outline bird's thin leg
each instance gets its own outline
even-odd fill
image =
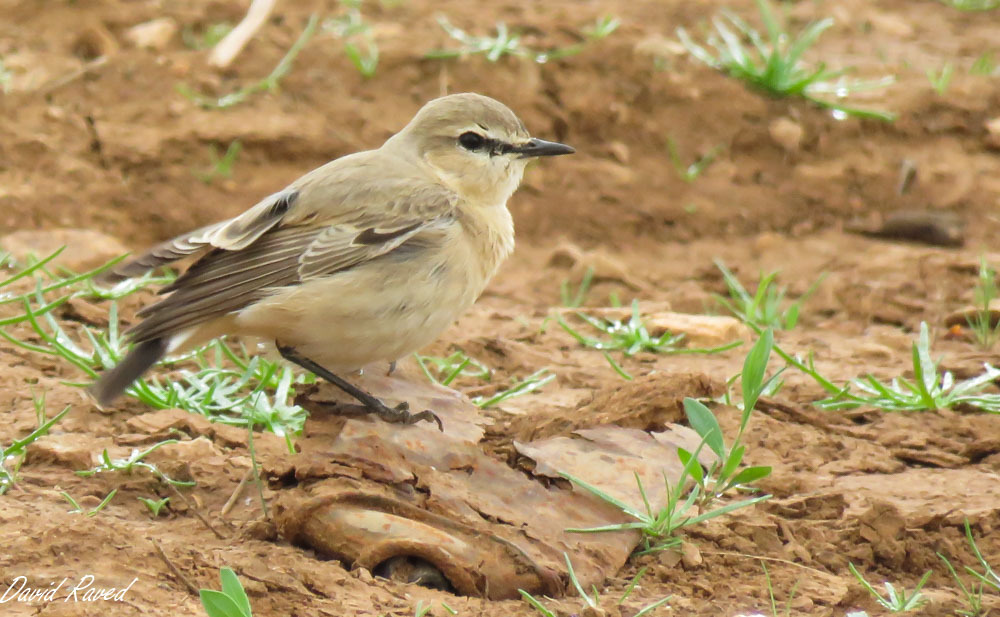
[[[301,355],[292,347],[276,343],[277,349],[283,358],[313,373],[339,388],[357,400],[383,420],[390,423],[405,424],[412,424],[423,420],[436,422],[439,429],[443,432],[443,424],[439,417],[431,411],[427,410],[414,414],[410,412],[407,403],[403,402],[394,407],[390,407],[374,396],[344,379],[334,374],[314,361]]]

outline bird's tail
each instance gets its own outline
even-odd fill
[[[119,396],[137,379],[164,356],[168,348],[168,341],[164,337],[141,342],[132,348],[128,355],[113,368],[103,373],[95,383],[88,389],[102,407],[108,406]]]

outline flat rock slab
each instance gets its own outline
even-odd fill
[[[404,569],[403,579],[452,589],[461,594],[496,599],[517,598],[519,589],[551,596],[562,596],[569,582],[565,553],[584,588],[601,584],[620,569],[641,538],[639,532],[570,533],[567,528],[587,528],[632,521],[624,513],[565,481],[551,481],[560,472],[569,473],[637,507],[643,507],[633,474],[639,473],[654,509],[665,504],[664,478],[675,484],[680,473],[675,444],[696,447],[698,438],[682,426],[657,434],[609,425],[517,445],[518,451],[536,462],[530,475],[486,454],[479,444],[490,416],[459,394],[429,383],[421,376],[386,376],[384,371],[370,371],[354,381],[391,405],[407,400],[413,412],[428,408],[442,417],[444,432],[431,423],[403,426],[372,419],[346,419],[330,412],[345,398],[325,386],[299,401],[312,411],[296,456],[268,448],[258,453],[269,477],[296,480],[293,487],[278,490],[274,515],[281,535],[295,543],[309,546],[321,554],[393,578]]]

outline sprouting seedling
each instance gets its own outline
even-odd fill
[[[199,35],[190,25],[184,27],[181,32],[182,41],[187,48],[194,50],[202,50],[212,48],[224,38],[232,29],[232,25],[224,22],[217,22],[209,25],[202,30]]]
[[[750,294],[735,275],[719,260],[715,260],[715,265],[721,272],[729,294],[729,299],[714,293],[714,299],[742,321],[760,328],[777,328],[789,330],[796,326],[801,313],[802,306],[817,289],[827,274],[821,274],[797,300],[784,307],[786,289],[777,285],[778,271],[762,273],[754,293]]]
[[[243,586],[234,571],[227,567],[222,567],[220,571],[221,591],[200,588],[199,593],[202,604],[208,617],[252,617],[252,613],[250,603]]]
[[[290,71],[297,56],[312,37],[318,22],[316,15],[312,15],[303,31],[269,75],[230,94],[219,97],[211,97],[196,92],[185,84],[178,84],[176,88],[178,92],[197,105],[206,109],[220,109],[233,106],[244,101],[254,94],[261,92],[273,92],[278,90],[281,81]]]
[[[485,409],[499,404],[509,399],[528,394],[539,389],[555,379],[556,375],[551,373],[548,369],[543,368],[535,372],[521,380],[515,379],[510,387],[495,394],[489,397],[479,396],[473,398],[472,402],[479,407]]]
[[[456,50],[436,50],[426,53],[427,58],[450,58],[475,54],[484,54],[489,62],[497,62],[504,54],[525,55],[525,51],[520,48],[520,36],[509,31],[505,23],[499,21],[495,27],[496,33],[493,37],[481,36],[474,36],[455,26],[444,15],[439,15],[435,18],[439,24],[451,38],[459,42],[463,46]]]
[[[50,419],[46,419],[44,414],[45,396],[43,395],[34,398],[34,403],[39,423],[38,427],[28,435],[21,439],[16,440],[7,446],[0,445],[0,495],[4,494],[17,482],[19,470],[24,458],[27,448],[45,434],[68,413],[71,407],[67,405],[64,409]]]
[[[896,590],[895,586],[887,581],[883,584],[887,595],[880,594],[860,573],[856,568],[853,563],[849,563],[849,570],[869,593],[873,599],[886,609],[893,613],[899,613],[917,609],[928,601],[922,595],[921,590],[934,570],[928,570],[920,580],[912,592],[908,592],[904,589]]]
[[[422,356],[416,353],[414,356],[425,375],[432,382],[447,386],[460,376],[470,377],[489,382],[492,378],[492,372],[489,367],[459,350],[446,357]],[[539,389],[556,378],[555,375],[543,368],[521,380],[514,379],[509,387],[499,391],[490,396],[475,396],[470,401],[481,408],[492,407],[512,398],[524,395]]]
[[[557,316],[557,321],[562,328],[579,343],[585,347],[606,351],[621,351],[628,357],[644,351],[666,354],[705,354],[718,353],[739,346],[741,342],[737,341],[713,348],[687,348],[681,346],[685,334],[676,334],[666,331],[656,338],[650,334],[641,317],[638,300],[633,300],[630,317],[627,321],[609,320],[590,316],[580,312],[575,313],[577,317],[608,338],[600,339],[583,335],[568,324],[561,314]]]
[[[103,450],[100,464],[89,470],[76,471],[75,473],[82,477],[90,477],[99,473],[116,472],[127,474],[132,474],[135,470],[140,469],[150,473],[159,480],[169,485],[187,487],[194,486],[196,482],[188,481],[174,480],[161,471],[153,464],[142,460],[147,456],[161,447],[179,442],[174,439],[169,439],[158,443],[143,451],[134,448],[127,458],[119,459],[112,459],[107,449]]]
[[[812,403],[818,408],[830,410],[853,409],[865,405],[888,411],[918,411],[953,408],[957,406],[966,406],[993,413],[1000,413],[1000,394],[983,393],[1000,375],[1000,371],[989,364],[984,364],[985,372],[980,376],[956,383],[951,372],[938,373],[937,365],[930,356],[930,341],[926,322],[921,322],[919,339],[912,346],[913,381],[901,377],[893,379],[890,384],[884,384],[872,375],[850,381],[842,386],[838,386],[816,369],[814,355],[810,352],[804,360],[787,352],[775,343],[773,350],[789,365],[811,377],[830,396]],[[763,332],[758,326],[748,323],[757,333]],[[852,392],[854,387],[862,393]]]
[[[765,576],[771,608],[771,613],[772,617],[778,617],[778,610],[771,578],[765,562],[762,558],[760,562]],[[785,605],[785,617],[790,617],[792,605],[799,582],[798,580],[792,587]]]
[[[970,567],[966,566],[966,571],[974,576],[983,584],[992,588],[995,592],[1000,592],[1000,573],[996,572],[983,556],[974,539],[971,531],[971,527],[967,519],[965,521],[965,534],[971,550],[975,556],[979,564],[983,569],[982,573]]]
[[[809,23],[797,36],[787,32],[779,22],[767,0],[757,0],[757,6],[766,29],[767,41],[741,18],[727,10],[712,19],[715,31],[707,37],[707,44],[714,52],[694,42],[683,28],[677,28],[677,34],[682,44],[692,56],[711,67],[743,81],[754,88],[776,97],[800,97],[822,107],[832,110],[837,118],[851,116],[891,121],[895,119],[895,114],[876,110],[868,110],[851,107],[817,96],[832,94],[839,99],[860,91],[882,88],[895,81],[890,77],[868,82],[850,81],[845,78],[850,69],[830,70],[822,63],[815,67],[802,66],[801,57],[834,22],[829,18]],[[744,45],[749,40],[751,47]]]
[[[169,497],[158,499],[156,499],[141,497],[136,498],[143,503],[154,517],[158,517],[163,509],[168,503],[170,499]]]
[[[693,183],[714,160],[723,149],[723,145],[717,145],[710,149],[709,151],[689,165],[685,165],[682,161],[678,146],[672,137],[668,137],[667,142],[667,147],[673,166],[679,177],[689,183]]]
[[[459,376],[471,377],[485,381],[490,381],[492,373],[486,365],[471,357],[459,350],[446,357],[424,356],[415,353],[414,357],[427,378],[433,382],[445,386],[449,385]]]
[[[657,511],[651,505],[638,473],[633,474],[645,509],[638,509],[567,473],[559,474],[633,518],[634,522],[583,529],[568,529],[567,532],[588,533],[639,529],[643,534],[644,554],[677,546],[680,542],[677,532],[681,529],[769,499],[771,495],[763,495],[712,508],[712,503],[729,492],[746,487],[770,474],[771,467],[755,466],[740,469],[747,448],[740,442],[753,409],[760,395],[769,389],[778,375],[765,379],[766,369],[773,343],[772,335],[769,329],[763,333],[745,359],[742,382],[744,405],[740,428],[731,448],[726,446],[720,425],[711,410],[695,399],[685,398],[683,403],[690,425],[702,439],[694,453],[679,447],[677,452],[682,468],[679,478],[673,484],[664,473],[666,504]],[[717,460],[704,470],[697,456],[706,445],[715,455]]]
[[[964,522],[965,533],[969,547],[983,571],[981,572],[970,566],[964,566],[965,571],[976,580],[967,587],[961,579],[948,559],[938,551],[937,555],[944,562],[949,572],[958,585],[965,599],[968,608],[956,611],[961,617],[980,617],[986,614],[983,609],[982,602],[984,588],[989,588],[994,593],[1000,592],[1000,576],[984,558],[973,536],[968,518]]]
[[[60,492],[60,495],[70,504],[71,508],[70,513],[81,513],[88,517],[94,517],[99,513],[109,504],[116,494],[118,489],[113,489],[96,507],[86,512],[75,499],[65,491]]]
[[[965,600],[967,608],[955,610],[956,614],[962,617],[980,617],[985,614],[982,605],[983,589],[983,583],[975,582],[967,586],[959,575],[951,563],[945,556],[938,552],[937,555],[944,563],[950,574],[958,586]]]
[[[63,275],[54,274],[46,266],[62,253],[65,247],[61,247],[49,255],[39,260],[31,259],[24,265],[16,265],[9,254],[0,253],[0,268],[16,268],[15,272],[0,281],[0,305],[15,303],[22,305],[35,299],[40,299],[37,307],[32,312],[36,317],[50,312],[76,295],[87,297],[97,297],[99,292],[92,282],[94,278],[111,268],[123,259],[125,255],[116,258],[98,267],[79,274],[67,273]],[[4,290],[16,282],[30,277],[35,281],[34,289],[28,292],[16,293]],[[29,314],[26,313],[0,319],[0,327],[21,323],[29,320]],[[60,291],[63,295],[51,301],[44,300],[44,295]],[[114,290],[103,290],[109,295]],[[153,279],[149,279],[149,284],[154,283]]]
[[[225,152],[220,158],[216,144],[209,144],[209,154],[211,161],[211,167],[206,171],[197,171],[193,172],[199,180],[206,184],[211,184],[216,178],[230,178],[232,175],[232,169],[242,149],[242,144],[239,139],[235,139],[228,146]]]
[[[600,596],[595,586],[589,594],[584,590],[575,572],[568,554],[564,552],[564,559],[567,565],[567,572],[571,583],[583,601],[587,609],[596,612],[603,612],[600,608]],[[521,596],[544,617],[556,617],[555,613],[532,595],[522,589],[518,589]],[[642,567],[627,587],[625,591],[615,605],[620,606],[628,597],[636,587],[640,579],[646,571],[646,567]],[[669,601],[672,596],[667,596],[650,604],[636,612],[633,617],[641,617],[648,614],[653,610]]]
[[[362,0],[340,0],[346,10],[344,14],[338,17],[327,20],[323,27],[335,36],[344,39],[344,48],[345,54],[362,76],[369,79],[375,75],[379,60],[379,49],[371,27],[363,18],[361,11]]]
[[[984,52],[975,60],[970,68],[970,75],[989,76],[993,74],[997,67],[994,54],[993,52],[988,50]]]
[[[926,76],[931,85],[938,95],[944,95],[947,91],[950,84],[954,68],[952,62],[947,62],[937,71],[931,68],[926,68]]]
[[[489,62],[497,62],[505,55],[525,57],[540,63],[571,56],[581,52],[587,44],[604,39],[616,30],[621,23],[617,18],[609,16],[598,18],[593,26],[583,30],[583,41],[566,47],[549,50],[534,50],[521,45],[521,34],[509,30],[505,23],[501,22],[496,23],[494,36],[481,36],[471,35],[462,29],[455,26],[442,14],[435,18],[446,33],[461,45],[458,49],[433,50],[424,56],[428,58],[452,58],[478,54],[484,55]]]
[[[988,364],[984,364],[985,371],[982,375],[956,383],[951,372],[939,373],[936,362],[931,358],[928,328],[925,322],[921,322],[919,340],[912,345],[912,366],[914,377],[912,381],[899,376],[886,384],[871,375],[861,379],[853,379],[843,388],[832,387],[831,396],[813,404],[826,409],[848,409],[863,405],[867,405],[889,411],[918,411],[953,408],[960,405],[977,408],[993,413],[1000,413],[1000,394],[984,393],[983,390],[992,385],[1000,376],[1000,370]],[[812,375],[817,374],[811,362],[806,373]],[[852,386],[862,393],[854,395],[848,391]]]
[[[741,378],[743,401],[740,427],[731,447],[726,446],[720,425],[711,410],[698,400],[687,398],[682,403],[690,425],[702,439],[700,447],[706,446],[715,454],[715,460],[705,472],[697,462],[697,452],[691,452],[684,448],[678,448],[678,457],[686,469],[690,466],[692,479],[701,489],[700,505],[704,506],[710,504],[719,496],[739,487],[746,487],[770,475],[771,466],[753,466],[741,468],[746,450],[742,437],[759,398],[771,390],[780,378],[781,370],[766,379],[766,371],[773,345],[773,335],[771,330],[765,330],[745,358]]]
[[[595,272],[593,266],[588,266],[584,272],[579,285],[575,293],[571,293],[571,288],[569,280],[563,280],[560,287],[561,302],[563,306],[571,308],[579,308],[585,301],[592,285]]]
[[[694,466],[701,466],[695,457],[686,464],[677,482],[672,484],[664,474],[666,502],[663,508],[653,509],[640,478],[635,472],[635,480],[644,504],[642,509],[635,508],[583,480],[566,473],[559,474],[566,479],[604,501],[616,507],[636,521],[590,528],[570,528],[565,531],[572,533],[601,533],[617,531],[639,530],[643,537],[643,549],[639,554],[649,554],[678,546],[682,540],[676,535],[679,530],[754,504],[769,498],[770,494],[727,504],[714,509],[699,509],[696,505],[701,495],[701,490],[698,484],[693,485],[685,498],[686,484],[693,474]]]
[[[971,316],[966,319],[977,345],[987,350],[992,348],[1000,337],[1000,320],[994,320],[991,305],[994,299],[1000,297],[996,282],[996,271],[987,262],[984,256],[981,256],[976,285],[973,292],[975,310]]]

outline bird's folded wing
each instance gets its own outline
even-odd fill
[[[238,310],[272,293],[275,288],[299,284],[310,279],[334,275],[338,272],[358,266],[392,251],[423,232],[432,232],[453,221],[449,213],[429,220],[419,220],[381,216],[378,221],[362,218],[351,223],[327,225],[299,225],[273,228],[244,248],[237,250],[216,249],[206,254],[172,284],[163,289],[161,293],[171,293],[167,298],[138,312],[145,320],[128,332],[132,340],[139,342],[170,335],[212,319]]]
[[[248,246],[280,222],[300,194],[294,189],[287,189],[267,197],[237,217],[201,228],[159,244],[143,254],[122,264],[103,277],[104,282],[111,282],[140,275],[150,270],[209,249],[239,250]]]

